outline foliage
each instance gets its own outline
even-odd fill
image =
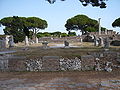
[[[37,17],[28,17],[26,21],[27,21],[27,27],[28,25],[29,29],[34,29],[32,30],[37,29],[43,29],[47,28],[47,22],[46,21],[41,19]]]
[[[46,32],[42,33],[43,32],[38,32],[37,35],[38,38],[43,37],[51,37],[51,33]]]
[[[5,28],[4,30],[3,28],[5,35],[13,35],[14,36],[14,40],[16,44],[19,40],[20,42],[24,40],[25,34],[23,31],[24,27],[23,28],[23,24],[20,24],[25,20],[23,18],[19,18],[16,16],[12,16],[14,17],[6,17],[0,20],[1,24],[6,27]]]
[[[58,31],[56,32],[51,33],[52,36],[55,37],[60,37],[61,36],[61,32]]]
[[[106,3],[104,2],[108,0],[79,0],[82,4],[84,6],[88,6],[86,5],[91,4],[94,8],[94,6],[102,8],[106,8]],[[55,0],[45,0],[47,1],[51,4],[52,4],[57,1]],[[66,0],[62,0],[60,1],[64,1]]]
[[[29,23],[27,24],[29,28],[30,29],[31,29],[33,33],[32,37],[35,41],[36,38],[36,35],[39,30],[42,29],[48,28],[46,27],[48,26],[46,21],[41,19],[37,17],[28,17],[26,21]]]
[[[71,32],[70,35],[66,33],[62,33],[57,31],[58,32],[53,32],[51,33],[47,32],[41,33],[43,32],[38,32],[37,35],[38,38],[43,37],[61,37],[59,36],[63,37],[72,36],[76,36],[76,33],[75,32]]]
[[[33,31],[29,31],[29,38],[32,39],[33,33]]]
[[[120,18],[119,18],[115,20],[112,24],[113,27],[120,27]]]
[[[45,37],[50,37],[52,35],[50,33],[46,32],[44,32],[43,35]]]
[[[66,37],[69,36],[65,33],[61,33],[61,37]]]
[[[87,33],[88,31],[92,32],[90,31],[97,31],[98,27],[98,22],[95,20],[90,18],[85,15],[78,15],[76,16],[75,16],[67,20],[65,26],[67,31],[76,30],[81,30],[82,34],[82,35]]]
[[[97,30],[93,27],[88,27],[87,26],[86,31],[91,32],[95,32]]]
[[[101,27],[101,31],[105,31],[106,29],[107,28]]]
[[[44,36],[42,32],[38,32],[36,36],[39,38],[41,37],[45,37]]]
[[[69,36],[76,36],[76,33],[74,32],[70,32],[69,30],[68,35]]]
[[[6,17],[0,20],[0,22],[4,27],[5,25],[5,27],[4,31],[5,35],[13,35],[15,43],[20,42],[22,42],[24,40],[25,36],[27,36],[31,38],[30,34],[31,35],[34,33],[35,30],[35,34],[37,31],[36,30],[44,29],[47,28],[47,22],[46,21],[36,17],[27,17],[29,18],[23,17],[14,16],[12,17]],[[33,30],[33,31],[31,34],[30,31],[31,30]]]

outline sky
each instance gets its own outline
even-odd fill
[[[65,27],[64,26],[67,20],[68,19],[75,16],[79,14],[87,15],[89,17],[93,19],[98,20],[98,18],[101,18],[101,26],[106,28],[110,30],[114,30],[118,32],[120,32],[120,28],[113,28],[112,26],[112,22],[114,22],[114,20],[120,17],[120,0],[108,0],[106,3],[108,8],[102,9],[98,7],[93,7],[90,5],[89,5],[86,7],[82,6],[81,2],[78,1],[80,0],[67,0],[63,2],[64,1],[56,0],[57,1],[53,4],[49,4],[46,0],[0,0],[0,19],[4,18],[5,17],[15,16],[24,17],[38,17],[47,21],[48,25],[48,27],[44,30],[41,31],[44,32],[53,32],[58,31],[63,32],[67,32]],[[4,34],[3,29],[5,27],[0,27],[0,34]],[[81,33],[78,30],[77,34]]]

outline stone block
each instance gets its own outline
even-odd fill
[[[26,71],[26,67],[25,62],[24,60],[9,60],[8,67],[9,67],[9,71]]]
[[[81,69],[84,70],[93,70],[95,65],[95,61],[93,56],[91,55],[87,55],[85,56],[81,56]]]
[[[0,60],[0,71],[7,71],[8,69],[8,60]]]
[[[69,46],[69,42],[68,41],[64,41],[64,44],[65,46]]]
[[[60,64],[61,70],[67,71],[68,70],[81,70],[81,63],[80,59],[76,57],[75,59],[60,59]]]
[[[105,52],[103,52],[104,59],[106,59],[106,61],[111,61],[112,62],[116,60],[117,58],[117,52],[109,51]]]
[[[9,57],[8,60],[9,60],[8,65],[9,71],[26,71],[26,67],[25,60],[27,58],[20,56],[22,57],[16,56],[12,56],[14,57]]]
[[[60,59],[59,56],[44,56],[42,62],[42,70],[45,71],[59,71],[60,69],[60,62],[59,64]]]
[[[41,58],[37,59],[34,59],[26,60],[25,64],[26,62],[26,70],[29,71],[41,71],[42,67],[42,62]]]

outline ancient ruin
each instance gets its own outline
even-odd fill
[[[7,48],[14,47],[14,40],[12,35],[0,35],[0,48],[2,49]]]

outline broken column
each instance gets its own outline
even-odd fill
[[[35,41],[36,39],[35,43],[38,43],[38,38],[36,36],[36,38]]]
[[[12,34],[9,38],[9,47],[14,47],[14,40]]]
[[[110,47],[109,38],[108,37],[104,39],[104,48],[109,48]]]
[[[25,45],[28,46],[29,46],[28,36],[25,36]]]
[[[105,35],[107,35],[107,29],[105,29]]]
[[[99,41],[98,46],[103,46],[104,45],[103,38],[101,37],[99,37]]]
[[[98,46],[98,39],[95,35],[94,38],[94,46]]]

